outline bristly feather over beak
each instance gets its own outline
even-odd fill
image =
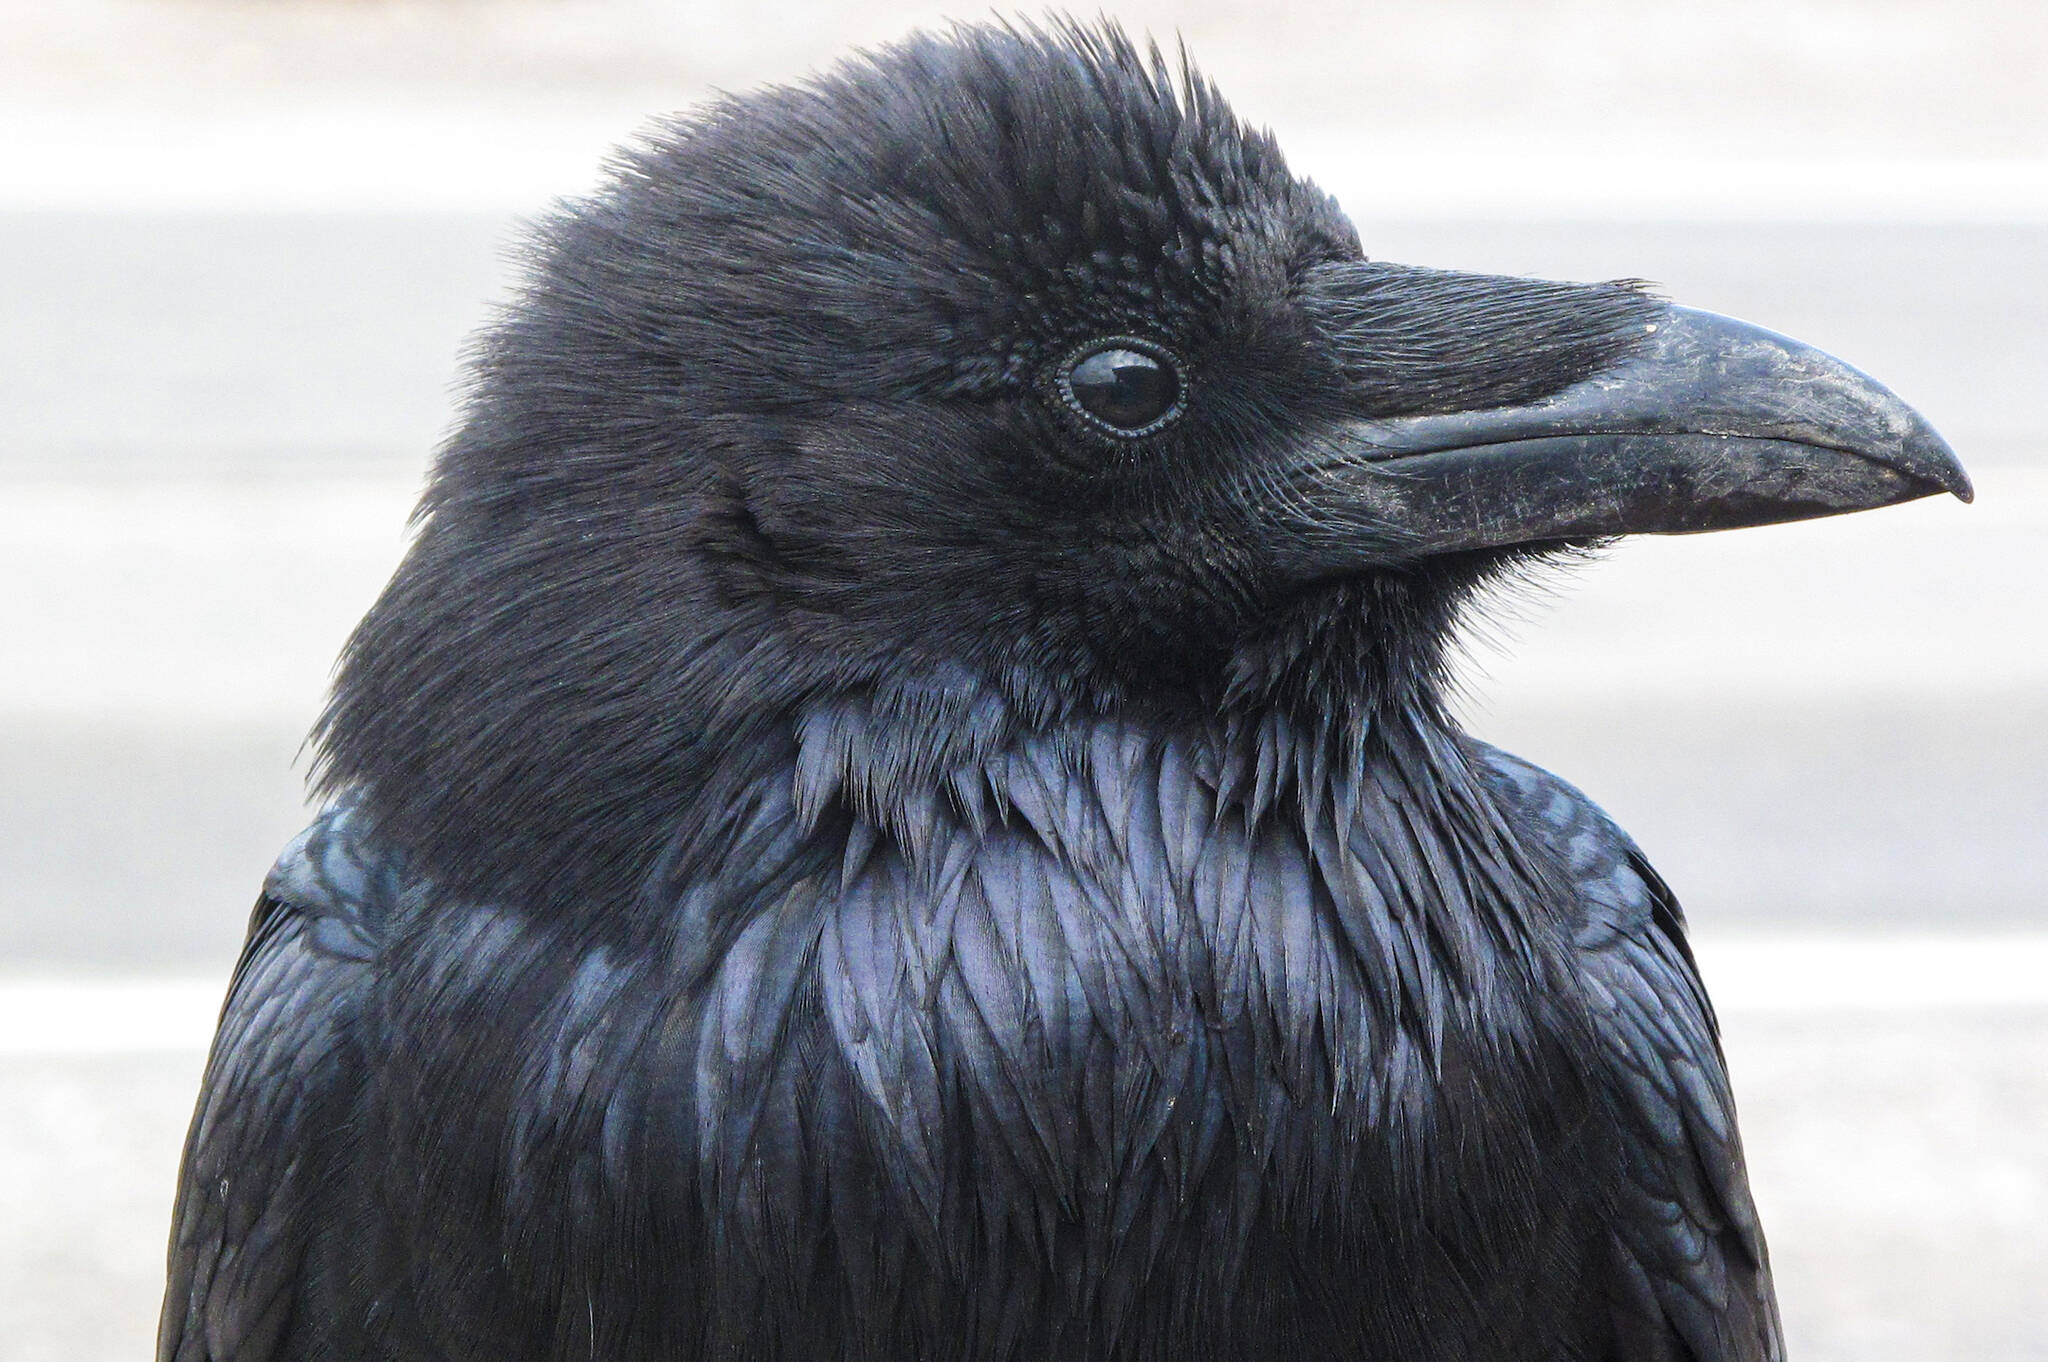
[[[1368,411],[1295,470],[1301,496],[1284,550],[1287,572],[1300,580],[1343,574],[1366,565],[1441,553],[1649,533],[1690,533],[1806,519],[1899,503],[1946,491],[1968,502],[1972,488],[1953,451],[1925,419],[1876,381],[1818,350],[1731,318],[1664,304],[1617,286],[1554,285],[1428,273],[1460,282],[1476,303],[1490,291],[1502,298],[1501,316],[1542,315],[1542,307],[1516,307],[1520,291],[1581,288],[1596,307],[1637,309],[1610,317],[1597,370],[1544,398],[1524,403],[1438,405],[1433,411],[1386,414]],[[1540,352],[1549,339],[1538,325],[1520,323],[1531,334],[1503,339],[1504,347]],[[1344,308],[1325,301],[1321,314],[1343,325]]]

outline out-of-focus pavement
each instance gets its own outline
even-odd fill
[[[2048,1359],[2048,434],[2048,12],[2032,5],[1732,0],[1680,9],[1588,0],[1241,7],[1143,0],[1120,11],[1188,43],[1246,111],[1277,123],[1295,161],[1353,208],[1372,254],[1430,264],[1582,278],[1648,276],[1682,301],[1743,316],[1824,346],[1885,379],[1944,429],[1978,480],[1979,498],[1741,534],[1633,543],[1509,602],[1473,655],[1471,726],[1580,783],[1636,834],[1688,902],[1725,1023],[1758,1193],[1772,1236],[1794,1355],[1809,1362]],[[751,17],[625,0],[103,1],[71,7],[0,0],[0,677],[0,1362],[146,1355],[177,1152],[220,986],[266,863],[304,818],[294,760],[335,651],[394,563],[426,456],[449,418],[459,342],[504,288],[514,218],[586,183],[602,146],[708,87],[785,77],[932,14],[879,5],[766,5]]]
[[[23,266],[0,348],[0,402],[21,445],[1,462],[0,598],[0,690],[2,947],[18,962],[70,967],[217,966],[233,954],[240,903],[301,817],[293,761],[339,643],[393,566],[425,456],[446,419],[456,348],[496,287],[494,247],[508,229],[492,218],[0,215],[0,253]],[[1946,429],[1980,483],[1977,505],[1938,499],[1862,516],[1720,536],[1633,542],[1501,605],[1470,670],[1473,727],[1579,780],[1637,833],[1709,925],[2041,927],[2048,827],[2048,468],[2029,430],[2048,391],[2048,227],[1378,222],[1364,230],[1385,256],[1585,277],[1648,273],[1681,299],[1768,322],[1883,374]]]

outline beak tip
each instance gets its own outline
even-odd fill
[[[1975,498],[1974,488],[1952,447],[1931,425],[1921,419],[1916,421],[1917,428],[1908,442],[1906,471],[1932,484],[1936,490],[1947,492],[1963,503],[1972,503]]]

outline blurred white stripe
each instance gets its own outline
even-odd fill
[[[645,127],[662,110],[599,102],[528,105],[387,97],[377,102],[302,100],[186,111],[0,103],[0,123],[14,134],[0,143],[0,210],[263,212],[403,212],[530,213],[594,187],[607,152]],[[1469,137],[1401,137],[1396,151],[1360,150],[1360,126],[1295,128],[1285,137],[1290,164],[1335,193],[1355,215],[1421,218],[1514,217],[1565,220],[2048,222],[2048,159],[1730,158],[1677,151],[1513,156]]]
[[[191,977],[102,979],[22,978],[0,981],[0,1058],[84,1057],[114,1055],[191,1052],[204,1049],[210,1041],[225,988],[225,979]]]
[[[1710,992],[1722,1014],[1815,1015],[2048,1010],[2048,931],[2005,934],[1828,935],[1708,935],[1694,942]],[[185,977],[122,980],[37,978],[0,981],[0,1059],[88,1057],[199,1052],[210,1041],[224,986],[219,979]]]
[[[1701,935],[1694,944],[1709,993],[1722,1013],[1900,1013],[2048,1008],[2048,932],[1961,934],[1928,932],[1877,936],[1806,933],[1778,935]]]
[[[1355,217],[1554,221],[2023,223],[2048,222],[2048,160],[1719,159],[1685,154],[1654,158],[1638,154],[1508,157],[1447,147],[1379,156],[1312,136],[1289,139],[1289,162],[1332,192]]]

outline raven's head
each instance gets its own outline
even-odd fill
[[[1570,284],[1460,274],[1368,261],[1344,215],[1195,76],[1177,77],[1114,30],[979,28],[912,40],[805,85],[726,100],[660,131],[618,161],[607,187],[545,228],[529,286],[482,346],[466,420],[438,462],[411,555],[351,645],[322,734],[329,783],[362,785],[405,837],[439,852],[452,879],[628,883],[720,753],[802,729],[824,706],[858,703],[915,744],[926,769],[1016,726],[1100,711],[1358,713],[1431,703],[1457,607],[1501,565],[1590,538],[1762,524],[1968,489],[1940,437],[1885,389],[1813,350],[1725,319],[1668,306],[1631,284]]]

